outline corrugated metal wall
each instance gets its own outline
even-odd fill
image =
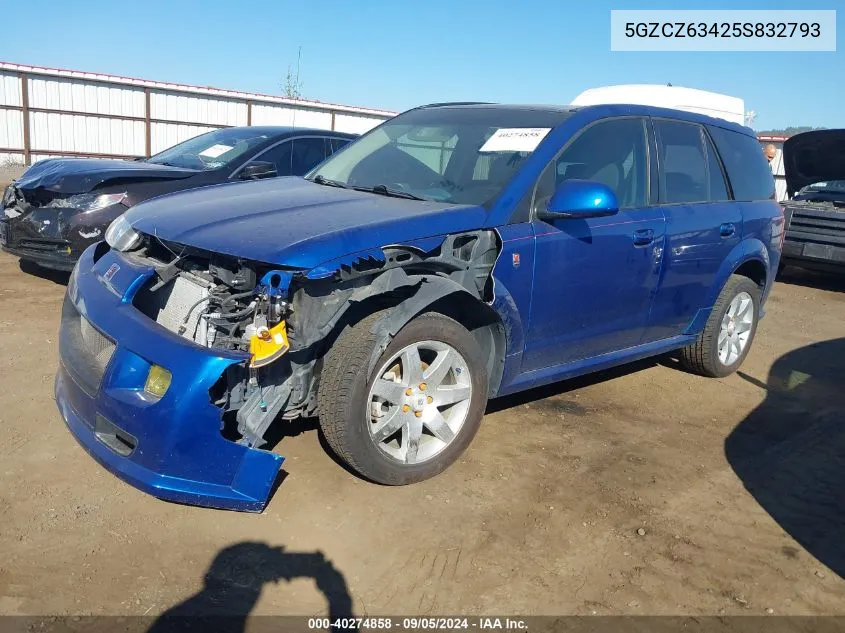
[[[125,157],[148,156],[199,134],[223,127],[250,125],[285,125],[363,133],[391,116],[391,112],[306,101],[295,101],[279,97],[171,84],[73,71],[55,70],[0,62],[0,163],[23,162],[30,164],[43,158],[58,156],[102,156]]]

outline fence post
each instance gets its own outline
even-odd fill
[[[332,110],[331,115],[331,129],[333,132],[336,128],[336,112]]]
[[[252,100],[247,100],[247,126],[251,126],[252,124],[252,107],[253,105]]]
[[[148,159],[152,155],[151,150],[151,100],[149,87],[144,87],[145,99],[145,154]]]
[[[23,128],[24,162],[28,167],[31,163],[31,149],[29,99],[28,94],[28,77],[25,72],[20,72],[19,75],[21,83],[22,124]]]

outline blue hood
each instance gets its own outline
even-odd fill
[[[137,180],[178,179],[185,178],[198,174],[197,170],[186,169],[137,161],[110,159],[59,158],[39,161],[26,170],[22,176],[14,182],[19,189],[29,189],[42,188],[59,193],[70,194],[87,193],[99,185],[111,180]]]
[[[177,243],[257,261],[308,270],[329,260],[383,246],[482,228],[488,212],[481,207],[402,199],[315,184],[298,177],[286,177],[253,182],[226,184],[171,194],[139,204],[124,216],[138,230]]]

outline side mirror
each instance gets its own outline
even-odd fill
[[[245,166],[240,172],[238,177],[243,180],[251,180],[278,176],[275,164],[267,161],[252,161]]]
[[[546,209],[538,212],[538,219],[551,220],[567,218],[581,218],[598,217],[612,215],[618,213],[618,202],[614,192],[607,185],[594,181],[574,179],[568,179],[561,183],[546,204]]]

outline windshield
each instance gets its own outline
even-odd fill
[[[527,108],[522,109],[491,106],[452,107],[418,108],[394,118],[365,135],[307,175],[308,179],[324,184],[353,187],[380,193],[404,193],[408,196],[447,203],[481,205],[495,198],[551,129],[566,119],[569,113]]]
[[[845,180],[836,180],[832,181],[827,181],[814,183],[803,188],[799,193],[826,192],[845,194]]]
[[[168,149],[147,159],[149,163],[201,170],[209,170],[224,167],[253,147],[269,139],[270,135],[255,128],[228,128],[214,131],[195,137]]]

